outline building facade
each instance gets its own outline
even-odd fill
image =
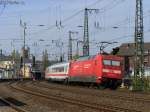
[[[124,57],[124,67],[125,71],[129,71],[132,67],[133,70],[134,66],[134,51],[135,51],[134,47],[134,43],[126,43],[122,44],[119,48],[118,56],[119,54],[119,56]],[[146,43],[144,43],[144,51],[145,49],[144,54],[144,64],[146,68],[150,68],[150,42]]]

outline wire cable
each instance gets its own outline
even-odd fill
[[[4,4],[1,11],[0,12],[0,17],[2,15],[6,7],[6,4]]]
[[[107,5],[100,9],[99,9],[101,11],[101,13],[105,12],[105,11],[109,11],[105,9],[109,9],[109,10],[121,3],[122,3],[127,0],[119,0],[118,2],[117,0],[114,0]],[[84,11],[84,9],[83,9],[66,18],[64,20],[62,20],[63,24],[64,22],[67,22],[78,15],[77,15]],[[46,31],[55,28],[56,25],[53,25],[50,27],[45,29],[42,29],[43,30],[37,31],[37,32],[34,32],[27,35],[35,35],[35,34],[42,33],[43,31]],[[103,1],[103,0],[99,0],[94,3],[88,6],[88,7],[90,7],[98,3]],[[114,5],[111,4],[115,3]],[[112,5],[111,8],[110,5]],[[115,3],[116,2],[116,3]],[[108,8],[109,7],[109,8]]]

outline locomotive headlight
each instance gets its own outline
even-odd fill
[[[119,70],[113,70],[113,73],[117,74],[121,74],[121,71]]]
[[[121,74],[121,71],[119,70],[113,70],[107,69],[103,69],[103,72],[106,73],[110,73]]]
[[[101,71],[108,73],[106,72],[110,72],[110,70],[108,69],[104,69]]]

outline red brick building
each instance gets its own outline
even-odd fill
[[[119,48],[119,50],[118,55],[124,57],[124,62],[125,66],[124,66],[126,71],[128,71],[130,67],[133,68],[134,68],[134,53],[135,49],[134,48],[134,44],[132,43],[126,43],[122,44]],[[150,42],[146,43],[144,45],[145,52],[144,55],[144,63],[146,67],[150,67]]]

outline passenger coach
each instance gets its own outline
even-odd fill
[[[67,63],[63,63],[55,64],[51,66],[47,67],[45,74],[45,78],[50,80],[63,81],[66,79],[68,79],[69,67],[69,62],[65,62]]]

